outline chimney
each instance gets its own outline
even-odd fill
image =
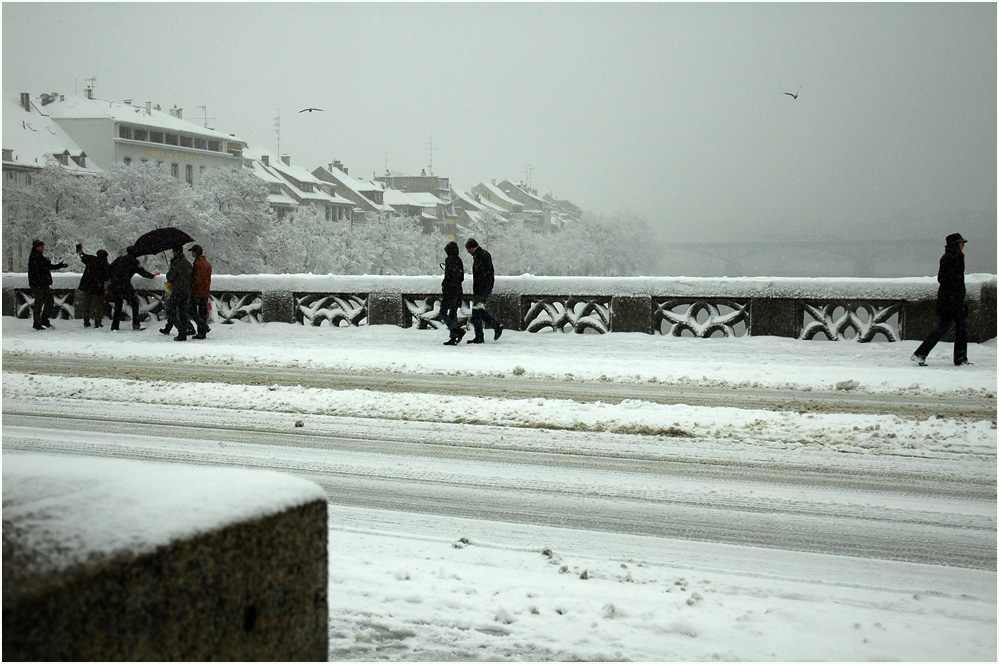
[[[285,165],[289,166],[291,165],[290,161],[291,161],[290,155],[284,154],[285,155],[281,155],[281,160]]]
[[[30,93],[20,93],[20,101],[21,105],[26,111],[30,112],[31,108],[30,107]]]
[[[151,114],[152,105],[152,101],[146,101],[145,106],[146,114],[149,115]]]
[[[170,115],[178,119],[182,119],[182,109],[175,106],[170,111]]]
[[[93,98],[93,91],[92,87],[89,86],[85,88],[85,95],[88,100],[92,100]]]
[[[269,156],[265,154],[261,156],[261,160],[264,166],[269,167]]]

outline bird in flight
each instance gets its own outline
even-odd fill
[[[308,112],[319,111],[323,111],[323,109],[311,107],[310,108],[306,108],[299,111],[299,113]]]
[[[790,96],[794,99],[796,100],[798,97],[799,92],[800,94],[800,88],[799,86],[798,91],[794,92],[796,93],[784,92],[784,94]]]

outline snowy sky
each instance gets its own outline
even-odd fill
[[[213,127],[276,150],[275,118],[280,114],[280,149],[309,170],[339,158],[360,178],[386,170],[415,175],[428,166],[463,190],[490,179],[528,180],[538,189],[603,214],[628,209],[681,234],[697,223],[697,239],[722,238],[729,226],[812,234],[829,222],[880,222],[908,211],[996,210],[996,4],[878,4],[370,3],[72,4],[3,3],[3,88],[9,91],[82,93],[88,78],[96,77],[95,97],[181,106],[191,121],[208,114]],[[323,107],[323,113],[297,113],[304,107]]]

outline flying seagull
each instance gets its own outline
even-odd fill
[[[299,113],[306,112],[320,111],[320,112],[324,110],[319,108],[309,107],[311,108],[306,108],[299,111]]]
[[[784,94],[790,96],[794,99],[796,100],[798,97],[799,92],[800,94],[800,88],[799,86],[798,91],[794,92],[796,93],[784,92]]]

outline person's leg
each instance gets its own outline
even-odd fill
[[[476,308],[473,304],[472,314],[471,319],[474,331],[474,338],[468,342],[470,343],[475,342],[480,342],[484,339],[483,334],[483,327],[482,312],[485,310],[481,308]]]
[[[44,293],[42,288],[35,287],[31,289],[33,299],[32,308],[33,327],[36,329],[41,329],[42,327],[44,300]]]
[[[941,317],[937,328],[931,332],[917,349],[913,355],[919,358],[925,360],[928,355],[936,345],[948,331],[954,319],[947,317]]]
[[[966,316],[962,315],[956,319],[956,325],[954,349],[954,364],[959,365],[967,363],[968,328]]]
[[[103,327],[103,321],[104,297],[104,292],[91,293],[91,316],[94,322],[95,327]]]
[[[93,306],[93,295],[90,291],[78,291],[80,302],[80,309],[82,309],[84,323],[84,327],[90,327],[91,325],[90,319]]]
[[[55,307],[54,298],[51,287],[45,286],[43,295],[44,305],[42,313],[43,316],[42,325],[46,327],[51,327],[51,318],[58,316]]]
[[[123,292],[115,291],[113,295],[114,299],[114,304],[111,325],[111,330],[115,331],[119,330],[121,317],[123,310],[125,295]]]
[[[131,305],[132,313],[132,325],[133,329],[139,329],[141,326],[140,315],[140,304],[138,296],[136,292],[133,290],[126,295]]]

